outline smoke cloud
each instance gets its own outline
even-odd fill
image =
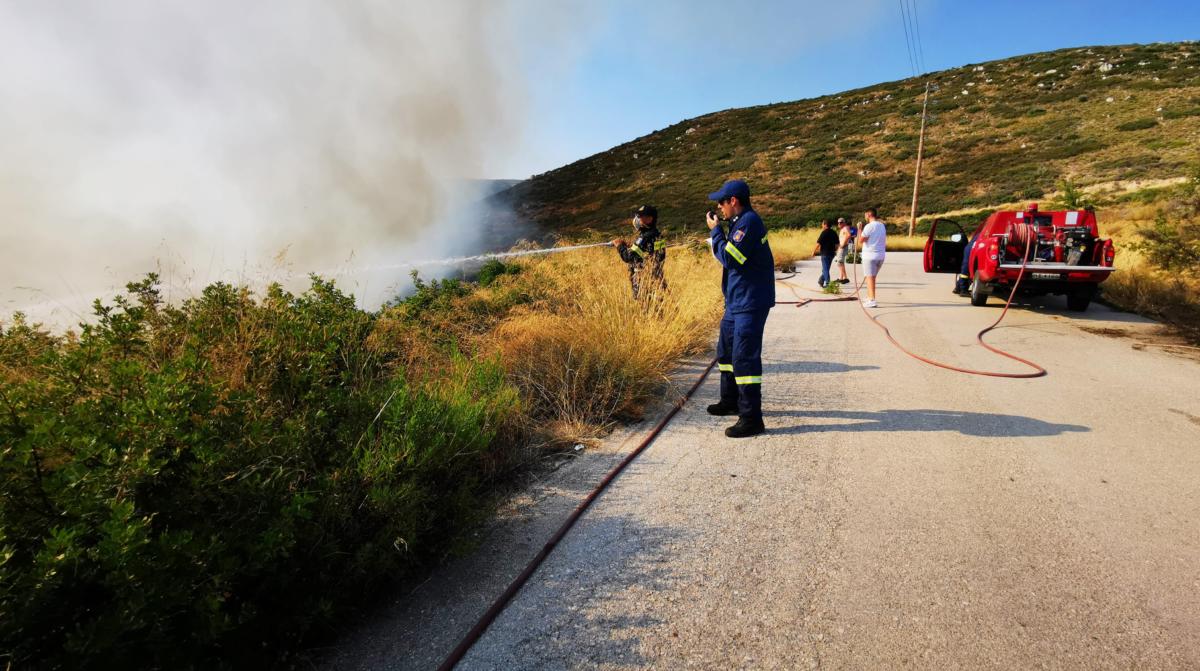
[[[512,149],[519,140],[523,81],[513,74],[517,39],[509,10],[504,2],[403,3],[374,0],[351,3],[299,0],[253,2],[168,0],[68,2],[0,3],[0,313],[26,308],[34,318],[71,323],[98,297],[151,270],[160,269],[169,288],[184,294],[217,279],[254,284],[295,275],[475,251],[477,196],[464,180],[485,174],[490,157]],[[341,283],[369,304],[388,298],[403,272],[344,277]]]

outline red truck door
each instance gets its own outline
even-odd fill
[[[925,245],[923,262],[924,272],[951,273],[957,273],[961,267],[964,253],[968,240],[962,227],[956,221],[938,218],[933,222]]]

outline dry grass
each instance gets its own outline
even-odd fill
[[[1169,203],[1124,203],[1104,208],[1101,212],[1101,234],[1113,237],[1117,248],[1115,264],[1118,269],[1102,286],[1104,299],[1122,309],[1144,315],[1174,326],[1192,342],[1200,342],[1200,281],[1183,277],[1157,269],[1138,252],[1129,248],[1130,244],[1138,240],[1138,230],[1150,226],[1156,217]]]
[[[1117,263],[1119,269],[1102,285],[1104,298],[1120,308],[1148,316],[1176,327],[1194,342],[1200,341],[1200,283],[1154,269],[1135,257],[1124,263]]]
[[[887,242],[887,249],[890,251],[923,251],[926,241],[926,237],[921,235],[915,235],[911,237],[904,235],[893,235],[888,235]]]
[[[638,416],[647,400],[658,394],[669,373],[682,357],[708,350],[722,309],[718,265],[705,253],[675,249],[665,265],[669,290],[646,304],[632,299],[626,267],[611,249],[593,249],[523,262],[522,282],[532,282],[539,287],[538,301],[513,311],[489,337],[491,349],[498,352],[513,381],[521,388],[533,420],[550,423],[551,433],[570,440],[595,434],[616,418]]]
[[[799,261],[812,258],[815,245],[819,233],[819,229],[805,228],[803,229],[775,229],[770,231],[770,245],[774,258],[776,267],[782,270],[788,271]]]
[[[789,269],[798,261],[813,258],[813,253],[820,230],[815,228],[805,228],[801,229],[771,230],[771,246],[775,259],[776,268]],[[887,239],[887,250],[892,251],[922,251],[926,240],[925,236],[909,236],[898,234],[890,234]]]

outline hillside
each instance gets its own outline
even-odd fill
[[[561,234],[575,237],[623,229],[630,208],[645,201],[657,204],[667,229],[703,230],[699,214],[707,207],[705,195],[727,178],[741,177],[752,183],[756,208],[771,225],[802,225],[828,215],[852,214],[873,203],[895,222],[908,218],[923,91],[926,79],[932,83],[921,211],[940,212],[1040,197],[1064,177],[1082,185],[1133,179],[1160,179],[1182,175],[1200,154],[1200,43],[1179,43],[1066,49],[976,64],[818,98],[717,112],[685,121],[520,183],[499,195],[522,218]]]

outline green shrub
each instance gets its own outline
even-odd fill
[[[497,436],[517,401],[498,364],[456,358],[436,389],[408,382],[387,345],[372,339],[376,316],[356,308],[353,299],[317,277],[306,292],[295,296],[274,285],[257,301],[247,290],[216,283],[180,307],[165,306],[152,275],[109,305],[95,304],[97,321],[74,336],[53,336],[18,317],[0,332],[0,409],[0,646],[16,666],[193,668],[264,665],[354,607],[383,581],[401,578],[451,546],[457,533],[478,514],[481,483],[504,457]]]
[[[1159,155],[1146,153],[1134,154],[1131,153],[1120,156],[1116,158],[1104,161],[1098,162],[1095,167],[1100,170],[1135,168],[1143,168],[1161,163],[1162,159]],[[1151,144],[1147,142],[1147,147]]]
[[[1120,131],[1131,131],[1142,130],[1152,128],[1158,125],[1158,122],[1152,118],[1142,118],[1139,119],[1123,123],[1116,126],[1116,129]]]
[[[412,270],[410,275],[414,288],[413,293],[406,297],[397,298],[387,303],[385,307],[400,307],[410,318],[416,318],[428,312],[448,309],[454,299],[464,296],[469,292],[468,287],[455,278],[437,279],[427,282],[421,279],[417,270]]]
[[[482,286],[489,286],[499,277],[505,275],[514,275],[520,273],[520,266],[515,264],[506,264],[498,259],[491,259],[484,264],[478,272],[477,282]]]
[[[1088,206],[1090,202],[1083,193],[1072,180],[1066,179],[1061,179],[1058,184],[1061,201],[1064,207],[1069,210],[1078,210]]]
[[[1137,231],[1142,239],[1130,245],[1132,249],[1143,252],[1152,264],[1164,270],[1192,276],[1200,275],[1200,234],[1190,222],[1170,221],[1165,213],[1160,213],[1151,227]]]
[[[1176,119],[1185,118],[1193,116],[1200,116],[1200,107],[1193,107],[1189,108],[1165,110],[1163,113],[1163,117],[1167,119]]]

